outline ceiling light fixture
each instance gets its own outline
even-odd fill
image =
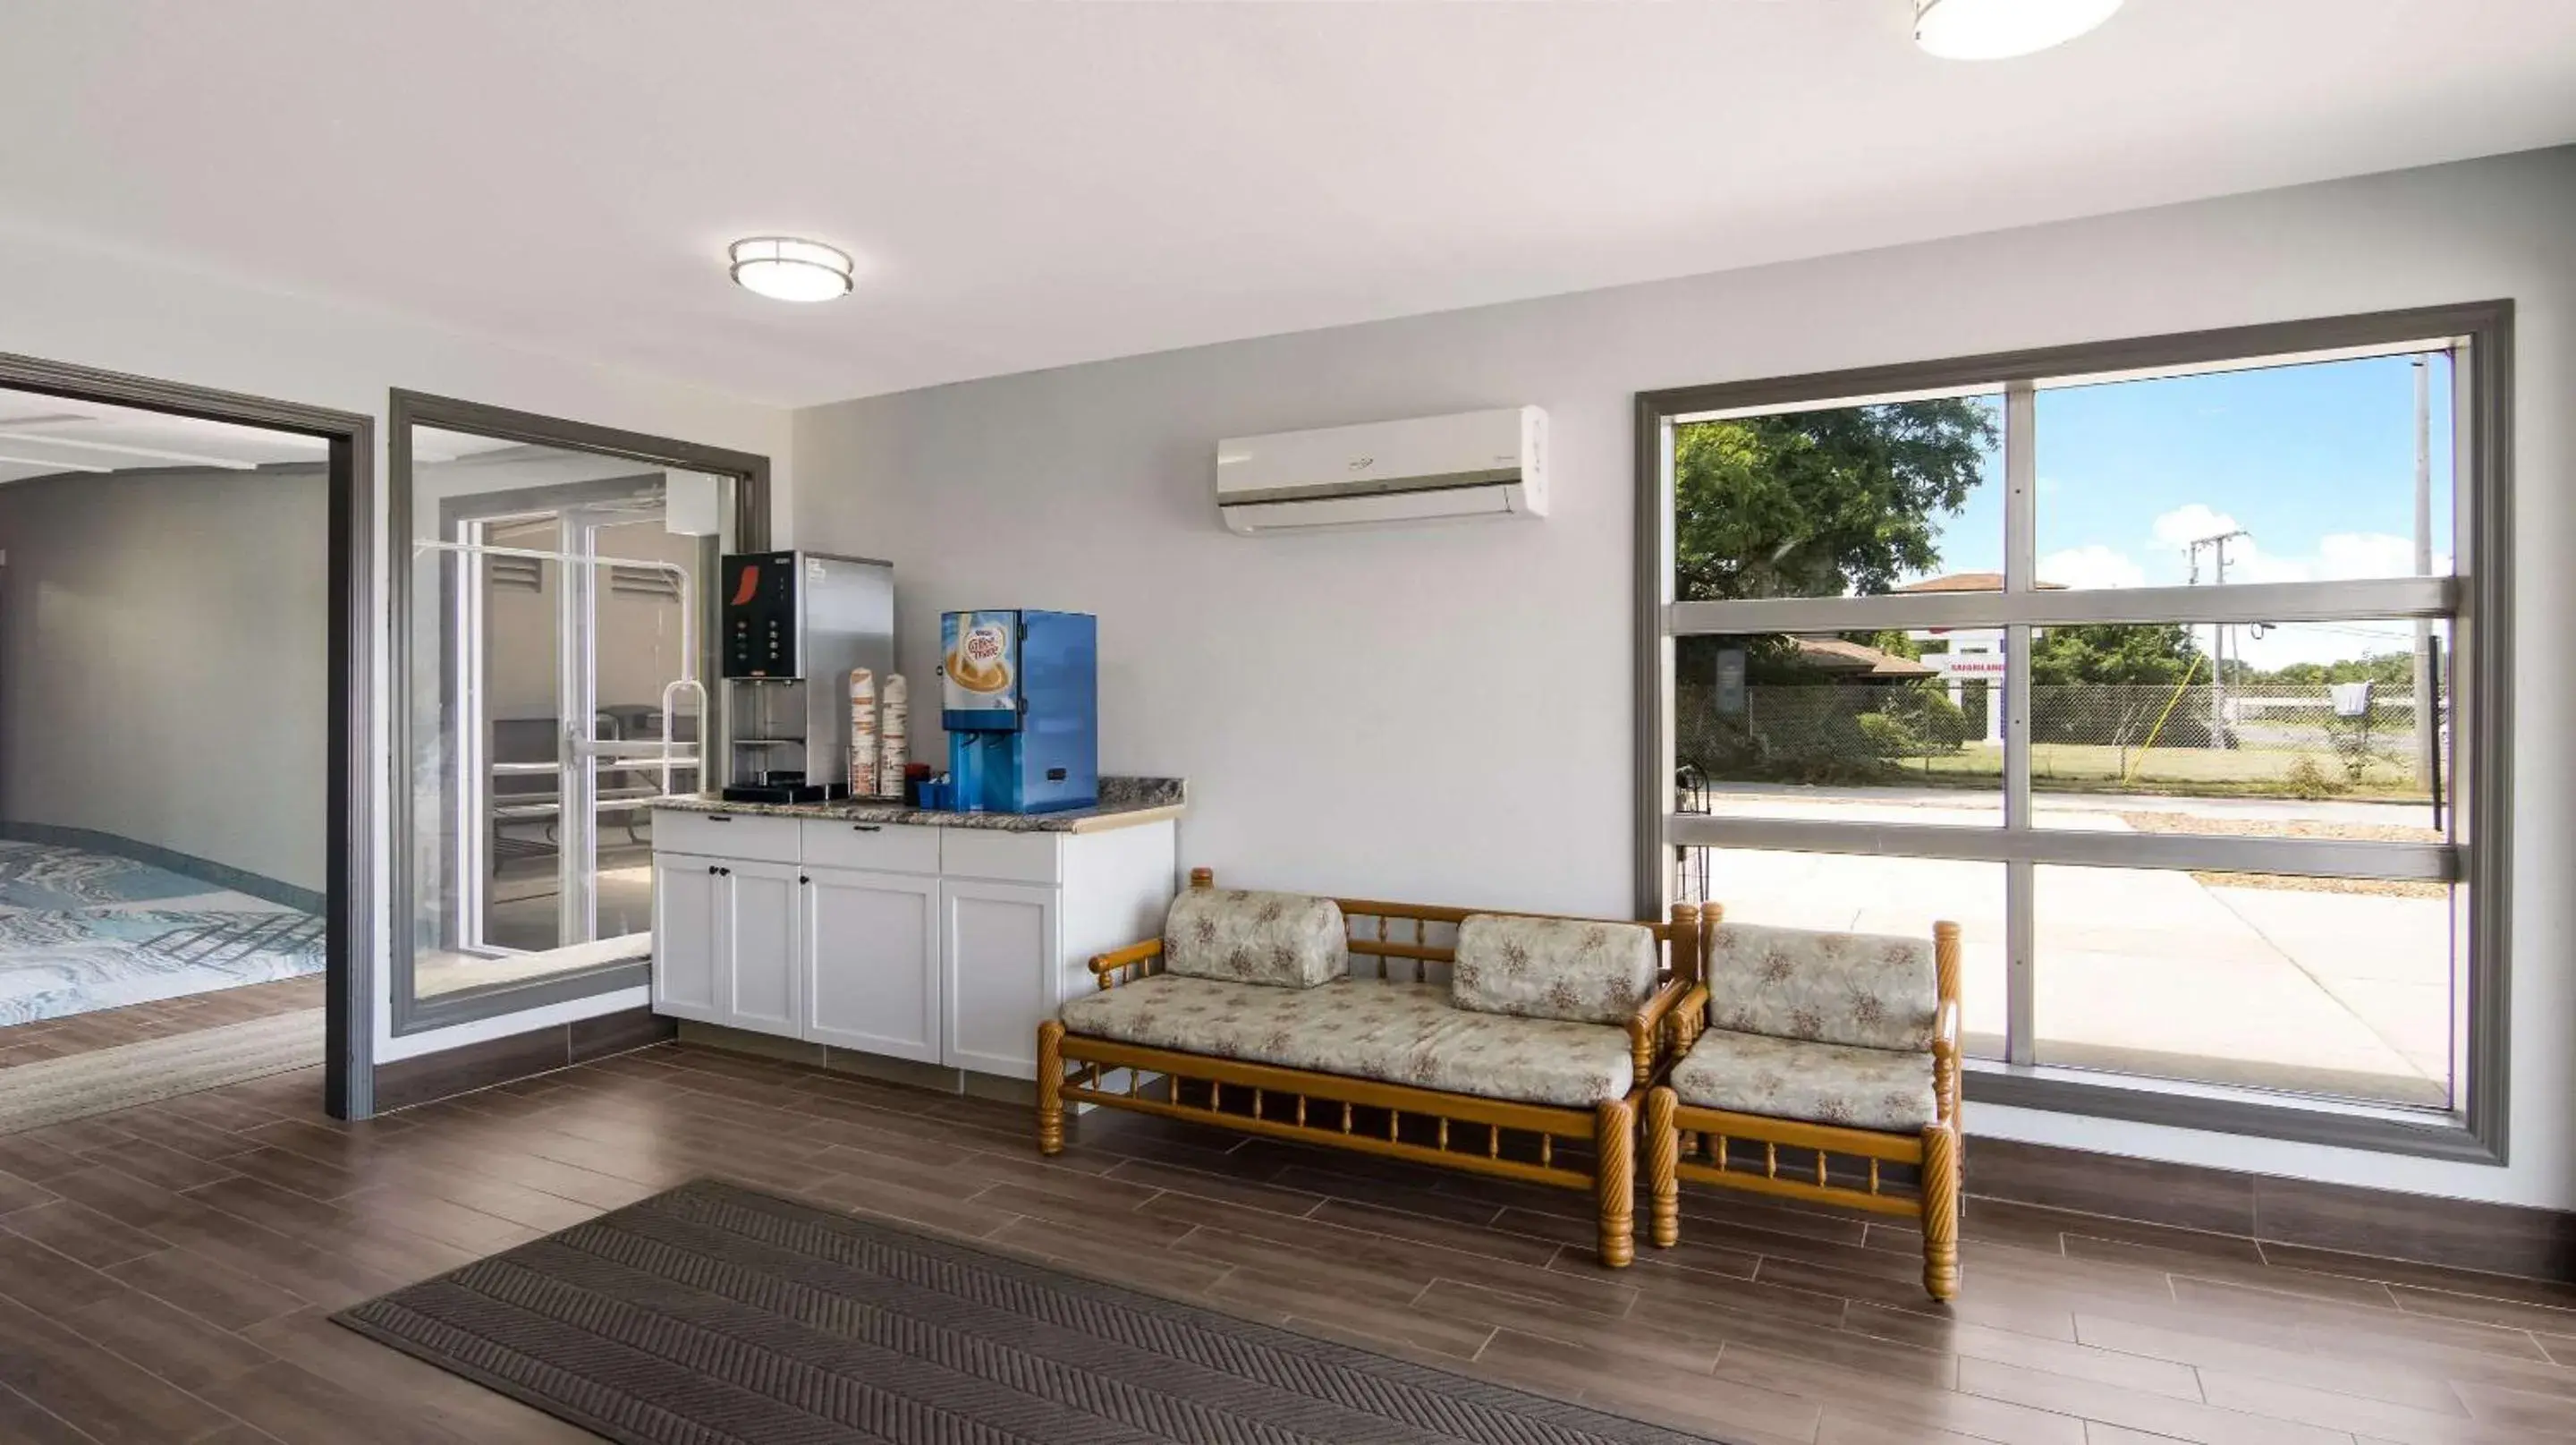
[[[742,239],[730,245],[730,274],[737,284],[763,297],[792,302],[817,302],[842,297],[853,289],[854,262],[850,255],[823,243],[791,237],[769,236]]]
[[[2122,0],[1916,0],[1915,38],[1922,50],[1945,59],[1988,60],[2021,56],[2063,44],[2105,23],[2120,6]]]

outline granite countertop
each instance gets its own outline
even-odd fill
[[[728,802],[713,794],[675,795],[655,799],[654,807],[695,812],[982,829],[995,831],[1089,833],[1139,825],[1179,816],[1186,804],[1186,782],[1181,778],[1101,777],[1098,803],[1093,807],[1035,814],[1015,814],[929,810],[863,800],[849,800],[794,804]]]

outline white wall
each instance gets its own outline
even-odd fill
[[[778,545],[792,543],[788,413],[606,365],[521,349],[412,318],[236,281],[148,255],[117,254],[33,230],[0,226],[0,350],[374,415],[377,419],[377,510],[382,527],[387,391],[399,387],[762,454],[772,458]],[[396,1059],[646,1002],[643,989],[396,1040],[387,1033],[386,926],[395,910],[381,910],[372,957],[380,1060]],[[391,702],[378,675],[376,756],[382,761]],[[389,839],[378,836],[376,897],[385,899]],[[389,767],[379,775],[376,818],[385,827]],[[384,558],[379,554],[377,588],[382,598]]]
[[[316,765],[327,745],[327,479],[318,467],[263,472],[150,470],[135,474],[43,476],[0,489],[0,816],[13,821],[87,829],[187,854],[317,893],[326,886],[327,771]]]
[[[2567,409],[2576,363],[2576,150],[2558,150],[1734,273],[1087,365],[811,409],[797,414],[798,531],[807,544],[896,561],[905,670],[926,682],[941,610],[1022,605],[1092,610],[1102,617],[1104,769],[1188,774],[1194,805],[1182,828],[1185,860],[1248,883],[1479,904],[1624,911],[1631,897],[1631,398],[1639,390],[2501,296],[2518,300],[2518,605],[2532,646],[2517,682],[2519,736],[2545,740],[2576,732],[2576,689],[2542,649],[2576,594],[2557,558],[2576,550],[2576,436]],[[2576,971],[2569,963],[2576,899],[2556,883],[2576,862],[2576,783],[2565,749],[2533,747],[2517,757],[2513,1163],[2479,1168],[1984,1107],[1970,1115],[1974,1131],[2223,1166],[2526,1203],[2576,1207]],[[1436,527],[1254,541],[1221,531],[1209,495],[1217,437],[1523,403],[1546,406],[1553,422],[1554,515],[1543,523]]]

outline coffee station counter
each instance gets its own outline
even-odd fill
[[[1020,814],[919,809],[888,803],[848,800],[790,804],[727,802],[712,794],[680,795],[656,799],[654,808],[685,812],[973,829],[1004,832],[1088,834],[1138,826],[1179,817],[1187,801],[1184,779],[1104,776],[1099,779],[1099,802],[1093,806],[1046,813]]]

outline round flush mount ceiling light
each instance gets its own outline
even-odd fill
[[[842,297],[853,289],[854,262],[850,255],[824,243],[791,237],[769,236],[742,239],[730,245],[730,274],[736,283],[761,296],[790,302],[817,302]]]
[[[2103,24],[2119,7],[2123,0],[1916,0],[1915,37],[1920,48],[1939,58],[1970,60],[2002,59],[2029,54],[2067,42]]]

